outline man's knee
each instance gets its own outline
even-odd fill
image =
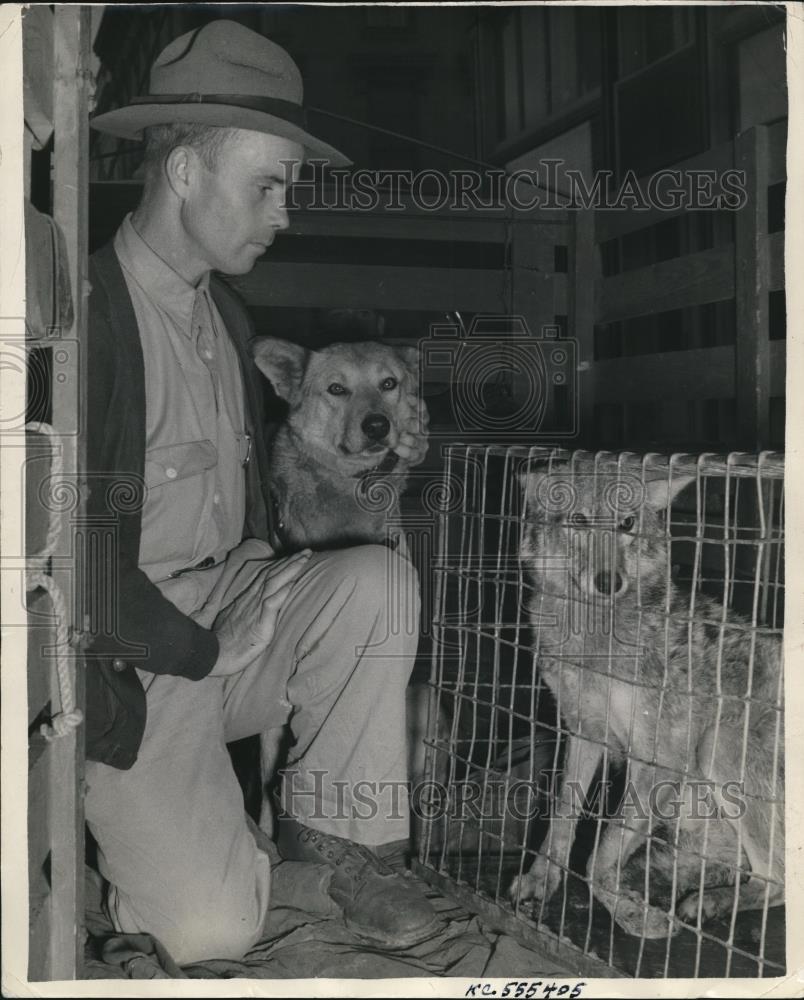
[[[339,576],[351,580],[355,589],[355,596],[366,609],[374,608],[383,612],[394,610],[403,612],[407,621],[417,625],[421,606],[418,574],[410,560],[385,546],[379,545],[362,545],[338,552],[336,565]]]
[[[178,912],[172,915],[162,928],[155,928],[151,919],[148,929],[161,940],[170,954],[179,965],[206,960],[221,959],[241,960],[260,939],[266,915],[256,903],[256,892],[241,894],[239,899],[223,890],[214,901],[209,899],[190,901]]]
[[[178,944],[172,947],[169,942],[166,947],[179,965],[218,959],[241,960],[259,940],[261,933],[249,929],[247,925],[225,921],[215,912],[208,915],[208,921],[201,921],[196,917],[196,926],[187,929],[182,933]]]

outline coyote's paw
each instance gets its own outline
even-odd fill
[[[508,896],[515,905],[532,900],[541,900],[548,901],[557,889],[561,879],[561,868],[543,855],[539,855],[530,870],[514,879],[508,892]]]
[[[731,913],[734,901],[734,886],[711,889],[701,894],[697,891],[691,893],[682,900],[677,907],[678,918],[694,926],[698,924],[698,916],[699,902],[701,907],[701,922],[720,918]]]
[[[616,907],[609,907],[615,922],[630,935],[648,939],[666,938],[668,934],[675,935],[678,930],[668,913],[646,903],[637,893],[626,891],[617,898]]]

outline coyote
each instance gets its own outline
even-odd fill
[[[675,870],[676,916],[697,926],[699,906],[703,919],[722,917],[733,909],[736,878],[748,878],[739,888],[739,909],[755,909],[784,902],[782,645],[778,635],[750,627],[748,620],[697,591],[691,595],[671,580],[664,520],[675,497],[693,478],[659,478],[647,481],[592,462],[565,464],[523,476],[527,504],[520,555],[535,584],[529,606],[537,667],[556,699],[559,713],[569,733],[563,779],[546,841],[531,870],[516,877],[508,892],[514,902],[550,898],[558,886],[574,839],[581,799],[588,793],[605,753],[609,761],[627,763],[627,786],[635,815],[609,821],[586,871],[593,894],[626,932],[645,937],[661,937],[680,929],[671,916],[622,883],[630,858],[664,820],[672,819],[663,849],[651,838],[646,860],[651,872]]]

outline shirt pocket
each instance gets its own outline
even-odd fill
[[[146,450],[145,457],[145,480],[148,491],[198,475],[217,466],[218,460],[217,447],[208,439],[174,444]]]

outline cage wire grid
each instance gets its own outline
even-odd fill
[[[779,453],[674,455],[598,452],[485,445],[447,448],[435,564],[435,600],[426,776],[427,796],[419,796],[418,870],[528,939],[558,943],[574,956],[622,974],[641,976],[770,976],[784,973],[783,842],[783,691],[781,645],[784,604],[784,456]],[[669,823],[655,806],[626,816],[623,804],[631,788],[644,789],[646,777],[676,793],[677,815]],[[744,818],[725,819],[724,774],[734,774]],[[702,785],[708,814],[691,828],[695,788]],[[535,529],[533,491],[545,485],[544,526]],[[573,818],[568,808],[567,788],[581,795]]]

